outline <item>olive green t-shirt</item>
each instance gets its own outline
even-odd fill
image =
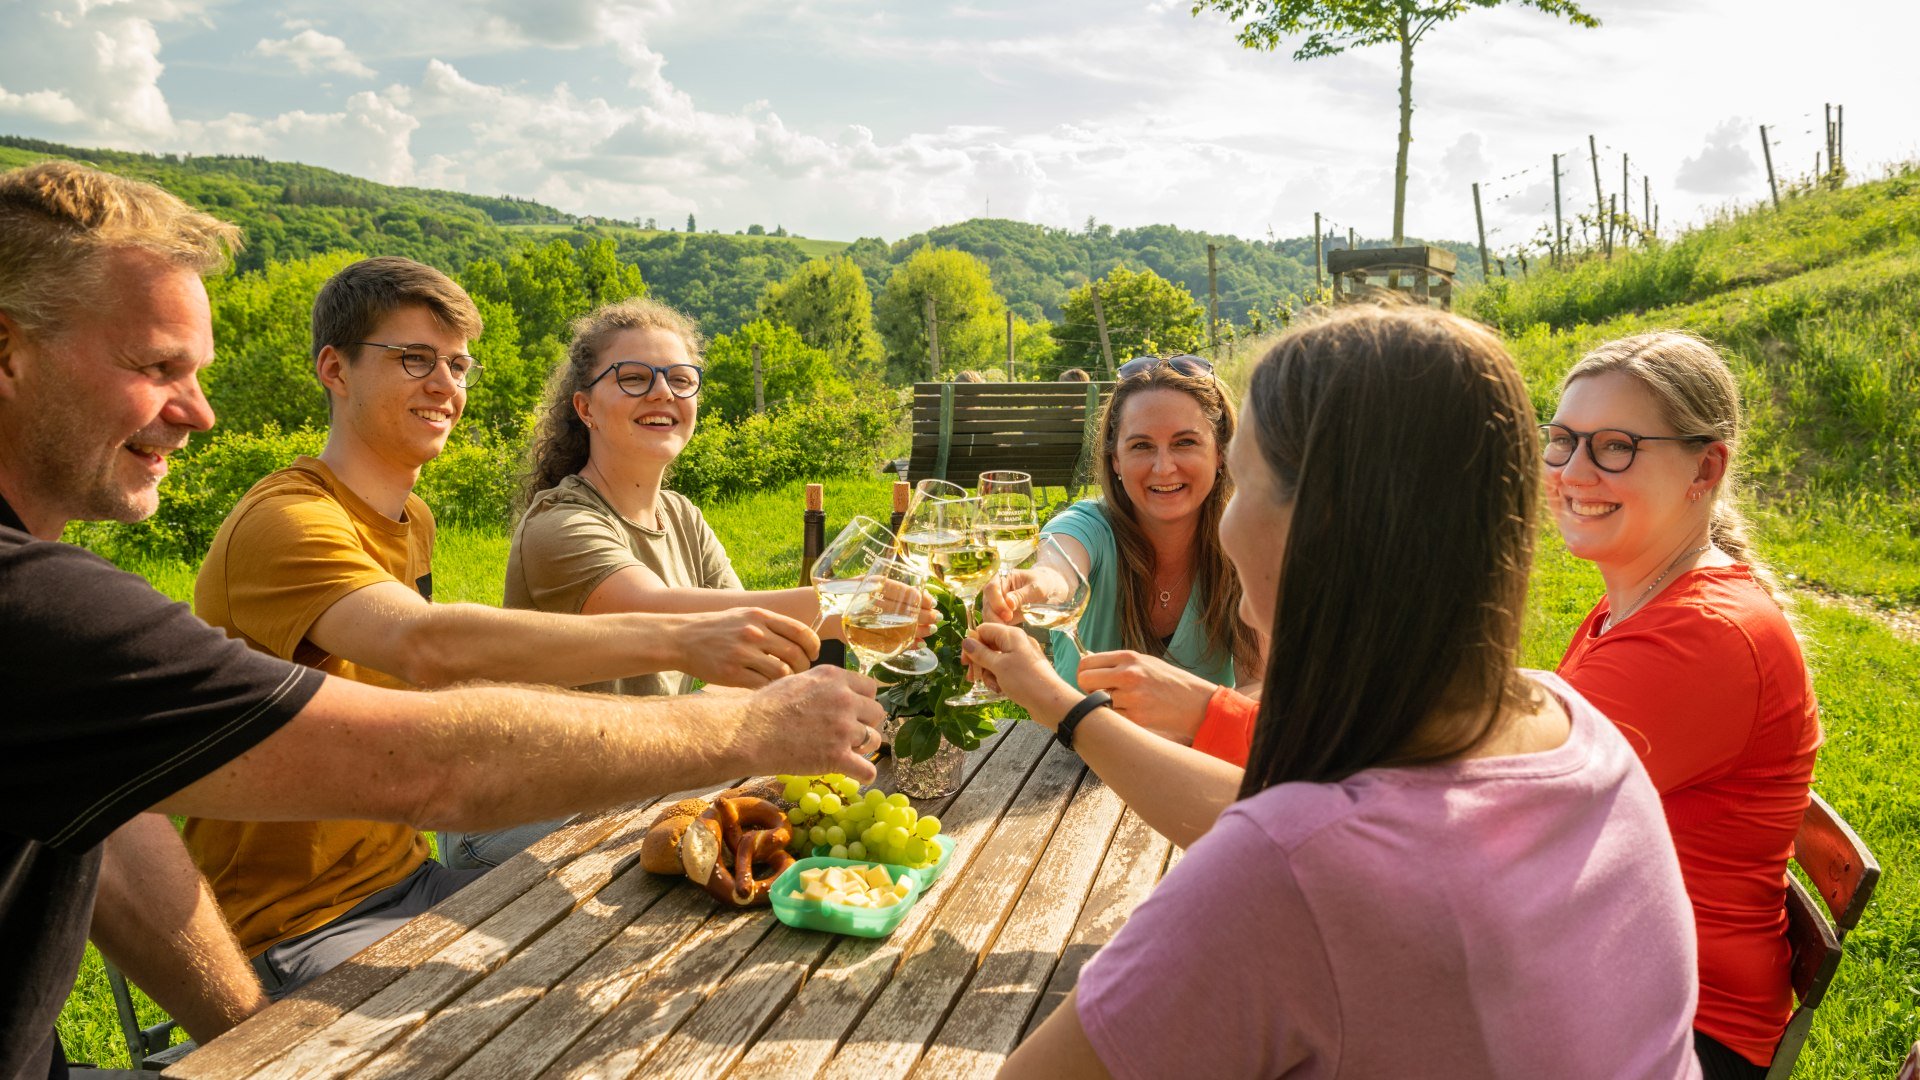
[[[629,566],[645,566],[672,588],[742,588],[723,547],[693,502],[673,491],[661,491],[657,514],[661,529],[648,529],[620,515],[592,484],[574,474],[536,496],[514,531],[507,564],[503,603],[508,607],[578,615],[592,592],[611,575]],[[582,690],[644,696],[688,693],[694,688],[691,677],[679,672],[666,672],[586,685]]]

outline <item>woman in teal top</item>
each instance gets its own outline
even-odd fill
[[[1077,632],[1092,655],[1124,650],[1167,662],[1217,685],[1234,686],[1236,669],[1259,671],[1257,638],[1239,617],[1241,593],[1238,577],[1220,549],[1218,523],[1232,487],[1224,472],[1224,452],[1234,430],[1234,410],[1205,360],[1191,356],[1137,358],[1124,364],[1099,422],[1101,498],[1079,501],[1043,526],[1087,578],[1092,592]],[[1065,634],[1054,632],[1050,652],[1057,672],[1078,688],[1081,657]],[[1011,594],[989,589],[988,608],[1000,621],[1019,622],[1019,581],[1010,579]]]

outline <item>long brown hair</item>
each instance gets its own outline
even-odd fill
[[[1537,701],[1537,690],[1515,669],[1538,514],[1539,438],[1527,387],[1495,334],[1483,327],[1432,309],[1354,306],[1288,332],[1255,367],[1247,399],[1249,429],[1280,498],[1293,506],[1282,560],[1262,703],[1240,796],[1289,781],[1334,782],[1371,767],[1444,761],[1466,752],[1490,735],[1509,706]]]
[[[646,298],[633,298],[602,306],[572,322],[566,359],[549,375],[528,455],[528,464],[517,503],[522,512],[535,496],[583,468],[589,459],[590,435],[572,400],[599,372],[602,351],[614,336],[627,330],[656,329],[675,334],[683,340],[690,355],[698,361],[705,343],[692,320],[669,306]]]
[[[1736,465],[1743,428],[1743,413],[1737,381],[1720,353],[1706,340],[1685,331],[1659,330],[1610,341],[1591,351],[1572,368],[1561,382],[1562,391],[1577,379],[1615,371],[1630,376],[1650,392],[1659,405],[1662,416],[1676,434],[1709,436],[1728,446],[1727,469],[1712,494],[1709,540],[1721,551],[1747,566],[1784,612],[1791,613],[1790,601],[1773,572],[1752,548],[1748,522],[1737,502],[1739,483]]]
[[[1139,524],[1137,509],[1114,470],[1120,419],[1128,399],[1151,390],[1171,390],[1193,397],[1210,425],[1222,458],[1235,429],[1235,410],[1217,380],[1208,375],[1188,376],[1165,363],[1120,381],[1112,392],[1099,420],[1098,445],[1103,449],[1098,476],[1120,561],[1119,622],[1124,648],[1150,655],[1162,656],[1166,649],[1150,629],[1156,555]],[[1232,658],[1241,674],[1256,670],[1259,655],[1256,635],[1237,617],[1242,593],[1238,575],[1219,544],[1219,520],[1233,489],[1230,478],[1222,470],[1202,507],[1194,542],[1192,589],[1205,600],[1202,615],[1210,659]]]

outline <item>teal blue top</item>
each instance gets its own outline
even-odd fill
[[[1116,541],[1101,499],[1086,499],[1071,505],[1048,521],[1041,533],[1073,538],[1085,548],[1091,560],[1089,577],[1090,599],[1077,631],[1090,652],[1103,652],[1125,648],[1119,622],[1119,559]],[[1203,598],[1196,589],[1190,596],[1164,656],[1170,663],[1223,687],[1236,685],[1232,655],[1211,657],[1203,620]],[[1069,637],[1057,630],[1051,634],[1050,652],[1058,674],[1076,689],[1079,658]]]

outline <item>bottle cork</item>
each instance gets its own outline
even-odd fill
[[[809,511],[822,511],[824,507],[824,496],[823,485],[818,483],[808,483],[805,488],[805,509]]]
[[[895,481],[893,489],[893,504],[892,508],[895,513],[904,514],[907,510],[911,500],[912,486],[904,481]]]

